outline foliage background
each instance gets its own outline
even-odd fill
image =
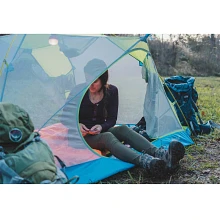
[[[150,49],[159,73],[163,76],[177,75],[200,76],[220,76],[220,34],[179,34],[175,35],[171,34],[169,35],[152,35],[148,42],[149,42]]]

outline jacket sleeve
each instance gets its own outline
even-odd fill
[[[117,87],[114,86],[113,89],[110,90],[110,94],[108,98],[107,111],[108,114],[106,119],[104,123],[100,125],[102,126],[102,132],[106,132],[107,130],[115,125],[117,120],[118,110],[118,106],[119,100],[118,95],[118,91]]]

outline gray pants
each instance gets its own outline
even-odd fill
[[[153,156],[155,155],[155,151],[157,148],[146,139],[125,125],[120,126],[111,128],[106,132],[96,135],[87,135],[84,137],[86,141],[91,148],[101,150],[99,151],[106,150],[106,149],[111,152],[112,155],[123,161],[131,163],[136,165],[140,165],[139,162],[139,158],[140,154],[137,152],[145,153],[149,154],[149,155]],[[133,148],[139,152],[135,151],[129,148],[122,143],[123,141],[127,144],[128,144]]]

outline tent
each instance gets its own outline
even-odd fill
[[[147,40],[149,34],[142,37],[136,36],[129,37],[97,35],[73,35],[35,34],[21,35],[9,35],[0,37],[0,101],[16,104],[24,108],[30,115],[36,129],[50,146],[55,156],[57,165],[64,171],[69,178],[75,175],[80,177],[78,183],[94,183],[112,175],[130,168],[135,165],[118,160],[114,156],[108,157],[100,152],[92,149],[86,144],[78,128],[78,112],[81,100],[90,84],[102,74],[106,69],[98,68],[95,74],[86,81],[83,67],[94,58],[102,59],[107,65],[110,75],[110,83],[115,84],[119,89],[119,110],[118,125],[123,124],[130,126],[138,122],[143,114],[147,123],[147,132],[151,138],[154,138],[153,144],[158,147],[163,146],[168,147],[170,141],[176,139],[182,142],[185,146],[193,144],[189,129],[182,127],[175,112],[164,91],[162,81],[157,71],[148,47]],[[63,109],[72,102],[76,103],[64,114]],[[66,126],[65,122],[71,122],[71,130]],[[73,89],[74,94],[71,98],[68,96]]]

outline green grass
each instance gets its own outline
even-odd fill
[[[196,77],[195,84],[195,86],[199,95],[199,100],[198,98],[197,104],[199,108],[199,110],[204,121],[211,120],[220,123],[220,77]]]
[[[218,161],[214,161],[210,159],[213,151],[212,146],[218,146],[218,142],[220,141],[220,130],[215,129],[215,131],[208,135],[204,135],[197,138],[193,138],[196,144],[186,148],[186,155],[181,162],[181,168],[176,174],[169,176],[165,179],[161,180],[153,179],[150,174],[144,171],[143,169],[135,167],[129,171],[125,171],[117,174],[106,179],[101,181],[100,183],[113,184],[130,184],[153,183],[170,183],[174,182],[183,183],[203,183],[196,179],[197,177],[189,175],[188,180],[182,176],[192,172],[200,172],[205,169],[214,169],[219,167]],[[197,103],[203,122],[207,122],[208,120],[212,120],[215,122],[220,124],[220,77],[196,77],[195,84],[196,89],[199,95]],[[209,178],[211,183],[219,183],[218,178],[213,175]]]

